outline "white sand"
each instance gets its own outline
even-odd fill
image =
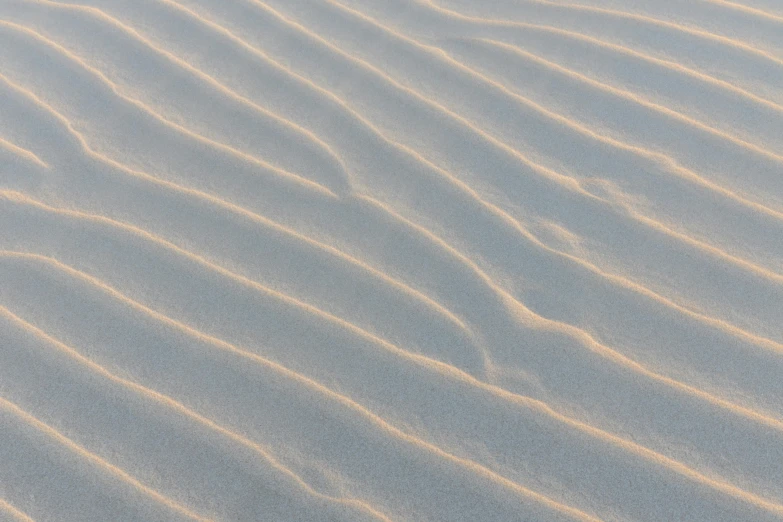
[[[467,521],[634,520],[655,522],[783,520],[783,2],[773,0],[453,0],[0,0],[0,520],[104,522],[162,520],[288,521],[348,520]]]

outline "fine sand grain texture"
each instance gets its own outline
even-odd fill
[[[783,520],[783,2],[766,0],[0,0],[0,520],[34,522],[213,521],[399,521],[531,522],[565,521],[730,522]]]

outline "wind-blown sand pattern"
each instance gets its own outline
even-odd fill
[[[776,0],[484,0],[1,0],[0,5],[0,519],[16,521],[218,520],[223,521],[746,521],[783,520],[783,8]]]

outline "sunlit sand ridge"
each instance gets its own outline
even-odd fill
[[[5,0],[0,3],[0,520],[21,521],[187,520],[264,521],[372,520],[377,521],[783,521],[783,7],[775,0],[578,0]]]

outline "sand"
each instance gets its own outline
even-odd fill
[[[15,521],[592,521],[783,521],[783,4],[774,0],[264,0],[0,0],[0,519]]]

